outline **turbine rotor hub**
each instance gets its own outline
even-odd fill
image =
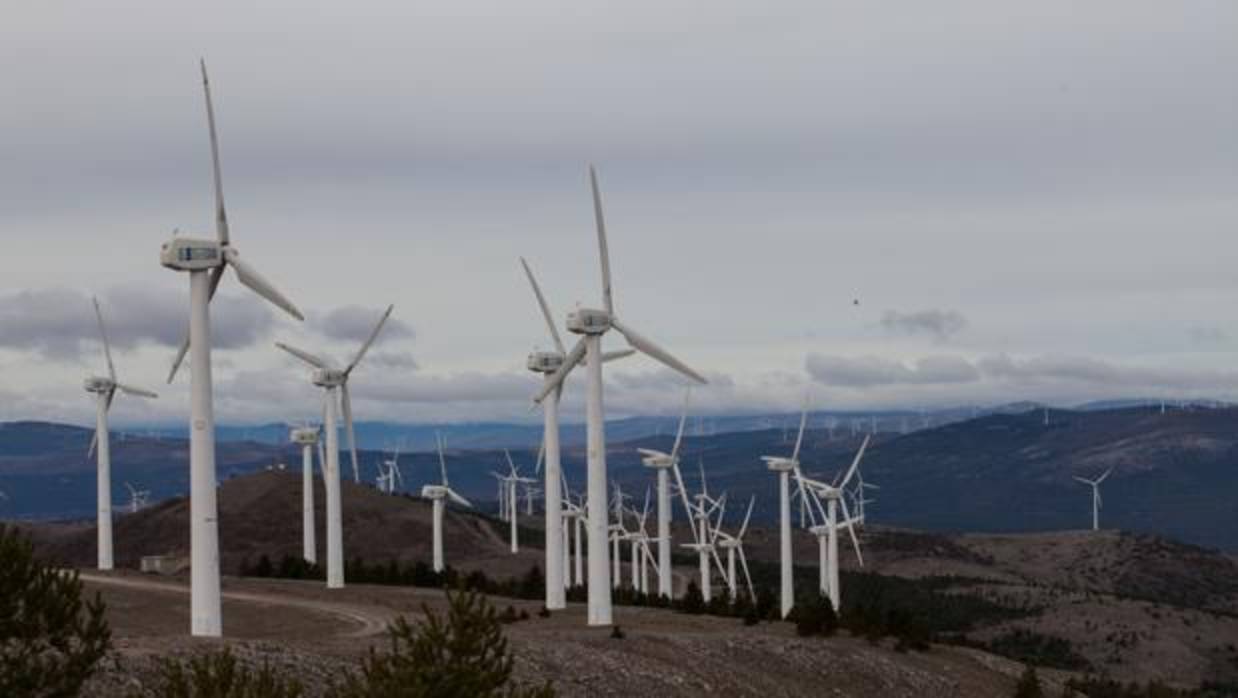
[[[341,386],[346,382],[346,377],[343,371],[338,369],[318,369],[314,372],[312,380],[315,385],[326,388],[332,388]]]
[[[84,387],[87,392],[94,393],[106,393],[110,391],[115,387],[115,383],[110,378],[93,376],[84,380]]]
[[[602,335],[611,328],[611,317],[609,313],[600,309],[578,308],[567,315],[567,329],[575,334],[594,335]]]

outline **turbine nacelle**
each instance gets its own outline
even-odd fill
[[[290,442],[303,446],[316,444],[318,440],[318,429],[310,428],[297,428],[290,431]]]
[[[557,352],[539,351],[528,354],[527,367],[530,371],[546,374],[551,374],[557,371],[562,365],[564,361],[564,354]]]
[[[314,371],[311,380],[315,385],[326,388],[332,388],[339,387],[345,384],[348,376],[345,370],[330,368],[321,368]]]
[[[424,485],[421,492],[421,497],[428,499],[445,499],[448,495],[448,488],[441,485]]]
[[[611,328],[611,314],[604,310],[598,309],[578,308],[567,315],[567,329],[575,334],[590,335],[602,335]]]
[[[84,387],[87,392],[94,393],[101,393],[105,394],[110,392],[116,388],[116,383],[109,378],[93,376],[84,380]]]
[[[761,458],[766,464],[768,469],[775,472],[790,472],[796,470],[799,465],[798,460],[789,458],[772,456],[762,456]]]
[[[224,265],[224,257],[222,251],[222,245],[218,240],[175,237],[161,246],[160,259],[162,265],[169,268],[182,271],[203,271]]]
[[[675,466],[678,461],[677,457],[667,453],[650,449],[637,448],[642,457],[641,461],[644,466],[655,469],[669,469]]]

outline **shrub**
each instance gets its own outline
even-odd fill
[[[831,636],[836,632],[838,625],[838,618],[831,601],[825,596],[818,593],[811,596],[797,604],[793,610],[794,619],[797,634],[804,637],[815,636]]]
[[[111,633],[105,618],[105,607],[99,595],[88,601],[82,601],[82,584],[76,573],[62,572],[34,557],[32,543],[15,530],[0,524],[0,695],[15,698],[23,696],[74,696],[79,694],[82,685],[93,673],[98,662],[111,647]]]
[[[142,692],[134,694],[134,698],[154,697],[165,698],[299,698],[303,695],[303,686],[296,679],[286,678],[275,672],[265,663],[256,671],[242,665],[226,647],[224,650],[195,656],[186,661],[164,658],[159,661],[155,685]]]
[[[498,698],[550,698],[555,694],[548,684],[537,688],[517,688],[511,682],[513,659],[494,608],[483,597],[472,591],[448,592],[449,608],[445,618],[423,605],[425,620],[413,625],[401,616],[388,628],[391,642],[390,651],[380,653],[371,648],[369,656],[363,661],[360,673],[350,673],[329,691],[330,698]]]
[[[1016,686],[1014,698],[1044,698],[1044,693],[1034,667],[1027,665]]]

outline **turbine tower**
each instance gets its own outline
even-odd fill
[[[444,568],[443,543],[443,533],[444,501],[447,497],[461,506],[472,507],[471,503],[450,488],[446,469],[443,442],[440,436],[436,432],[436,442],[440,464],[441,484],[437,485],[425,485],[422,489],[421,497],[432,500],[433,512],[433,568],[435,572],[442,572]]]
[[[97,463],[97,566],[99,570],[113,570],[112,498],[110,448],[108,420],[108,412],[118,390],[130,395],[151,398],[158,397],[154,392],[119,383],[110,351],[110,346],[97,298],[93,302],[108,369],[108,377],[91,376],[84,381],[85,390],[95,395],[96,409],[96,429],[87,455],[96,455]]]
[[[236,248],[231,245],[222,189],[215,121],[204,61],[201,66],[211,144],[216,211],[216,239],[175,237],[161,246],[160,260],[162,265],[174,270],[188,272],[190,277],[190,312],[188,337],[177,354],[168,378],[171,383],[185,355],[190,352],[191,394],[190,442],[191,594],[191,633],[196,636],[219,637],[222,630],[216,489],[215,442],[211,368],[209,304],[221,281],[226,267],[231,267],[242,284],[299,320],[304,319],[299,310],[252,267],[242,260]]]
[[[312,564],[317,564],[316,549],[316,536],[313,473],[313,450],[319,445],[319,429],[304,427],[291,430],[290,441],[301,447],[302,457],[303,559]],[[320,456],[320,468],[322,465]]]
[[[148,504],[150,494],[150,490],[138,490],[128,482],[123,483],[130,493],[129,513],[135,513]]]
[[[518,486],[522,484],[536,483],[534,479],[520,476],[508,450],[504,449],[504,453],[509,469],[509,474],[501,478],[507,487],[506,498],[507,503],[506,508],[509,518],[510,552],[514,554],[518,553],[518,513],[519,509]]]
[[[787,617],[794,604],[792,561],[792,539],[790,504],[790,472],[799,470],[799,454],[806,425],[808,411],[806,404],[802,413],[799,430],[794,449],[790,458],[774,456],[761,456],[769,470],[778,474],[779,484],[780,559],[780,609],[782,617]]]
[[[1091,480],[1076,476],[1072,478],[1081,483],[1088,485],[1092,488],[1093,519],[1092,530],[1099,531],[1099,512],[1102,507],[1102,501],[1098,486],[1111,474],[1113,468],[1111,467],[1095,480]]]
[[[706,383],[704,378],[660,347],[619,320],[614,311],[610,267],[601,199],[595,171],[591,166],[589,170],[601,263],[603,309],[579,308],[567,316],[567,329],[583,336],[566,356],[561,366],[546,380],[545,385],[535,399],[539,404],[551,393],[557,391],[569,371],[583,360],[586,364],[588,381],[586,406],[587,422],[587,502],[589,551],[588,608],[588,624],[594,626],[612,625],[611,570],[606,556],[593,552],[605,549],[608,534],[607,483],[603,403],[602,360],[601,337],[612,328],[622,334],[630,346],[698,382]]]
[[[359,480],[359,471],[357,465],[355,434],[348,382],[351,374],[373,344],[395,307],[390,304],[349,365],[342,370],[337,368],[328,360],[281,342],[274,343],[277,347],[295,356],[314,368],[311,378],[313,384],[324,389],[323,418],[326,446],[326,466],[324,474],[324,483],[326,495],[327,541],[327,587],[334,589],[344,587],[344,559],[342,533],[342,509],[340,485],[338,436],[336,411],[338,403],[342,408],[355,477]]]
[[[813,502],[824,523],[813,526],[812,531],[817,535],[822,556],[821,563],[822,589],[829,597],[836,612],[840,610],[840,579],[838,557],[838,532],[845,528],[850,535],[859,564],[863,566],[863,560],[855,530],[858,519],[852,517],[848,509],[844,495],[847,484],[856,473],[871,437],[866,436],[850,466],[840,480],[833,483],[825,483],[804,476],[797,466],[795,470],[795,476],[799,487],[811,493]],[[840,523],[837,518],[837,511],[841,506],[845,521]],[[820,505],[823,498],[826,502],[825,509]]]
[[[656,486],[658,560],[658,593],[670,599],[673,595],[671,564],[671,536],[670,529],[672,517],[669,478],[670,471],[675,471],[678,483],[683,484],[678,472],[679,451],[686,422],[690,393],[686,393],[683,409],[672,451],[667,453],[650,449],[637,448],[642,457],[642,464],[655,470],[657,479]]]
[[[682,545],[697,552],[701,591],[705,602],[712,601],[712,574],[709,564],[711,556],[722,574],[727,574],[717,554],[716,544],[720,531],[720,524],[725,513],[726,493],[715,499],[709,496],[703,463],[700,471],[702,491],[694,496],[695,504],[686,504],[686,490],[681,487],[694,533],[694,543]],[[718,525],[712,524],[712,513],[718,511]]]
[[[559,431],[559,401],[562,390],[562,377],[559,384],[545,395],[542,401],[544,423],[543,446],[545,457],[544,487],[545,511],[545,528],[546,606],[548,610],[560,610],[566,607],[565,589],[571,586],[564,563],[568,556],[563,513],[563,502],[567,494],[559,490],[561,482],[561,467]],[[553,376],[563,365],[566,355],[566,348],[555,325],[552,312],[527,261],[522,257],[520,261],[534,293],[554,346],[555,351],[535,351],[527,356],[528,370],[543,375],[543,384],[549,384]],[[604,353],[603,361],[632,355],[632,349]],[[500,494],[501,508],[503,500]]]

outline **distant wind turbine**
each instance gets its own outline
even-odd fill
[[[449,484],[446,467],[443,442],[440,436],[436,433],[437,448],[440,464],[441,481],[439,485],[424,485],[421,494],[423,498],[431,499],[433,508],[433,529],[432,534],[433,556],[433,568],[435,572],[442,572],[444,568],[443,541],[444,512],[445,500],[449,498],[454,502],[462,506],[472,507],[471,503],[452,489]]]
[[[1099,489],[1100,484],[1109,476],[1113,469],[1111,467],[1100,476],[1094,480],[1076,476],[1072,478],[1079,482],[1088,485],[1092,488],[1093,519],[1092,530],[1099,531],[1099,512],[1102,507],[1102,500]]]
[[[90,452],[97,454],[97,565],[99,570],[113,570],[112,495],[108,413],[117,391],[132,395],[149,398],[158,397],[155,393],[118,382],[104,323],[97,299],[92,299],[101,337],[108,370],[108,377],[91,376],[84,381],[86,391],[95,395],[97,412],[96,417],[96,429],[90,445]]]

